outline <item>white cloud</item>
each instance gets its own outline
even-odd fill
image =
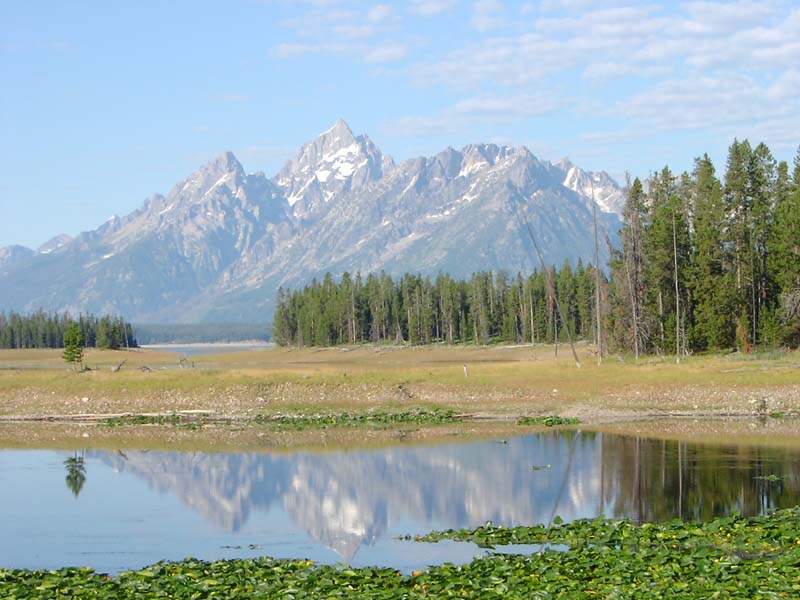
[[[472,27],[480,32],[486,32],[503,26],[505,22],[504,11],[505,13],[505,5],[499,0],[475,0],[471,22]]]
[[[384,45],[368,50],[364,56],[364,61],[369,64],[378,64],[398,61],[403,59],[408,55],[408,50],[405,46],[398,44],[391,44],[389,45]]]
[[[276,45],[272,49],[272,55],[278,58],[290,59],[319,54],[339,56],[368,64],[376,64],[405,59],[408,52],[407,47],[399,42],[377,45],[376,40],[396,37],[399,23],[391,5],[383,3],[373,4],[365,9],[358,2],[343,0],[336,1],[310,0],[300,14],[284,23],[284,27],[294,39]]]
[[[723,32],[735,31],[775,15],[778,11],[778,2],[756,2],[749,0],[740,0],[733,2],[714,2],[706,1],[688,2],[683,5],[690,20],[698,25],[708,28],[708,31]]]
[[[455,0],[411,0],[410,11],[413,13],[426,16],[431,16],[440,14],[449,11],[455,6],[456,2]]]
[[[392,12],[392,8],[385,4],[378,4],[373,6],[368,10],[367,15],[367,19],[372,22],[379,22],[384,20],[391,16]]]
[[[376,35],[377,29],[373,23],[349,22],[345,22],[343,23],[339,23],[333,26],[332,31],[337,36],[346,40],[355,39],[363,39],[370,38]]]
[[[416,79],[423,83],[440,83],[457,87],[471,87],[477,85],[526,85],[544,81],[550,76],[573,69],[591,79],[634,77],[660,78],[686,70],[732,69],[746,72],[776,70],[800,62],[800,8],[778,16],[770,5],[741,2],[730,4],[705,2],[691,4],[692,12],[669,13],[653,5],[623,6],[591,10],[578,14],[553,15],[535,20],[531,28],[516,35],[489,37],[454,50],[436,62],[417,65],[414,71]],[[722,13],[716,20],[698,20],[692,15],[705,14],[712,4],[719,6]],[[747,23],[732,31],[733,23]]]
[[[582,10],[589,7],[591,5],[596,3],[596,0],[542,0],[540,6],[542,11],[552,11],[565,10],[569,11]]]
[[[282,43],[284,44],[279,44],[273,48],[273,54],[280,58],[291,58],[300,57],[313,52],[317,51],[318,47],[314,45],[297,43]]]
[[[410,66],[407,72],[415,84],[439,88],[445,94],[461,96],[440,112],[396,120],[390,125],[423,134],[457,130],[472,123],[523,120],[549,112],[564,111],[558,118],[608,116],[616,121],[614,133],[587,132],[587,139],[639,136],[639,131],[677,129],[737,133],[733,130],[763,131],[767,141],[797,137],[800,89],[800,10],[796,2],[784,0],[687,0],[681,3],[623,1],[612,5],[594,0],[544,0],[513,4],[500,0],[473,0],[460,4],[467,17],[447,22],[445,51],[440,44],[428,44],[427,59]],[[366,5],[354,0],[342,0],[336,4],[308,4],[307,26],[296,25],[296,36],[273,50],[278,57],[293,57],[316,53],[334,53],[372,66],[406,61],[416,46],[413,25],[422,16],[440,15],[457,7],[457,0],[410,0],[404,12],[386,0]],[[580,102],[562,103],[553,91],[566,86],[578,86]]]
[[[624,129],[604,132],[590,132],[581,137],[596,144],[613,143],[646,138],[665,132],[698,131],[725,144],[735,137],[767,142],[776,151],[793,151],[800,141],[800,121],[796,116],[800,111],[800,69],[791,69],[769,84],[754,76],[730,74],[725,83],[712,76],[701,75],[665,80],[622,101],[608,111],[609,116],[623,118],[627,125]]]
[[[437,115],[428,117],[407,116],[392,120],[385,124],[384,129],[399,135],[426,136],[458,132],[477,124],[493,124],[513,122],[517,120],[538,117],[556,111],[564,104],[557,96],[539,93],[496,96],[489,95],[468,97],[440,111]]]
[[[453,115],[482,118],[488,118],[504,120],[521,117],[525,118],[542,115],[553,111],[559,108],[561,103],[557,98],[540,94],[523,94],[511,96],[487,96],[473,97],[462,100],[453,105],[447,112]]]
[[[771,85],[765,85],[763,81],[748,75],[731,76],[724,82],[720,82],[717,78],[706,76],[666,80],[622,102],[615,110],[627,117],[662,130],[687,129],[702,129],[712,127],[729,127],[788,119],[795,120],[800,111],[800,71],[791,70]]]

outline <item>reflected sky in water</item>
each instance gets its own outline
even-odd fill
[[[400,446],[377,450],[282,454],[131,451],[0,451],[0,508],[4,517],[0,530],[0,565],[5,567],[48,568],[86,564],[106,573],[143,566],[162,559],[179,560],[188,556],[210,559],[265,555],[312,559],[318,562],[392,566],[406,571],[445,561],[466,562],[481,551],[472,545],[449,543],[430,545],[396,540],[396,536],[446,528],[473,527],[489,521],[506,525],[550,523],[556,514],[566,520],[603,515],[645,521],[680,517],[706,519],[736,511],[749,515],[800,503],[800,452],[754,447],[703,446],[598,433],[552,431],[500,441],[480,441],[430,446]]]

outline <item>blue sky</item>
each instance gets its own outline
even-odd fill
[[[767,142],[778,159],[792,160],[800,140],[800,3],[796,1],[596,2],[589,0],[545,0],[526,2],[495,0],[410,0],[406,2],[339,0],[275,0],[139,2],[54,2],[7,0],[0,5],[0,246],[16,243],[35,247],[55,235],[92,229],[112,215],[134,211],[151,192],[168,192],[172,185],[222,150],[231,149],[248,170],[274,174],[298,147],[343,117],[357,133],[367,133],[384,151],[399,160],[481,140],[527,146],[539,157],[554,161],[566,155],[584,168],[644,176],[668,163],[676,171],[691,168],[692,158],[707,151],[723,171],[726,148],[735,137]]]

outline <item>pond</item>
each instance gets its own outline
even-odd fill
[[[658,521],[672,518],[707,519],[736,511],[748,516],[800,503],[800,449],[741,446],[701,445],[587,431],[549,431],[507,439],[421,446],[398,446],[375,450],[280,453],[249,452],[223,453],[149,451],[112,451],[0,450],[1,567],[41,568],[81,565],[112,573],[137,568],[162,560],[236,558],[265,555],[283,558],[308,558],[318,562],[390,566],[406,571],[448,561],[467,562],[483,551],[472,545],[453,543],[425,544],[398,540],[398,536],[448,528],[473,527],[489,521],[505,525],[550,523],[557,515],[566,520],[597,516],[628,517],[637,521]]]
[[[166,351],[188,356],[208,354],[218,354],[257,350],[269,350],[275,347],[274,343],[264,342],[252,343],[210,343],[188,344],[158,344],[142,345],[141,348],[162,351]]]

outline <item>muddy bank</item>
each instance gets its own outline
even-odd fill
[[[43,420],[58,421],[95,420],[123,414],[169,414],[184,411],[213,419],[248,420],[258,415],[281,414],[310,414],[342,411],[403,410],[410,407],[425,406],[448,408],[475,420],[507,420],[524,416],[557,415],[579,418],[582,423],[594,424],[659,417],[785,416],[800,415],[800,384],[769,387],[732,387],[727,389],[698,385],[673,386],[669,389],[624,389],[577,398],[553,388],[545,390],[518,387],[478,386],[474,388],[433,383],[381,384],[353,383],[309,383],[284,382],[275,384],[234,385],[190,392],[169,389],[109,395],[62,396],[54,390],[23,389],[2,398],[0,421]]]

